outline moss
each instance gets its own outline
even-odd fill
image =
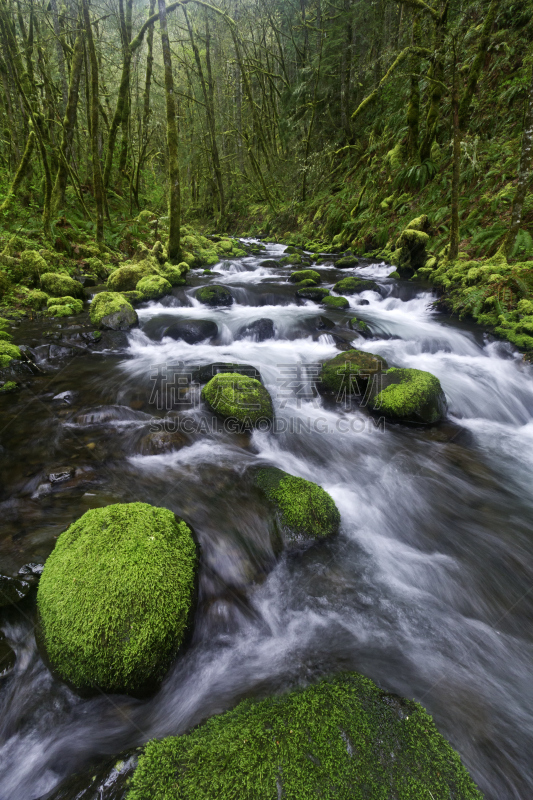
[[[143,224],[147,224],[156,219],[157,215],[153,212],[147,209],[143,209],[137,216],[137,221]]]
[[[4,330],[9,327],[11,323],[6,319],[0,317],[0,330]]]
[[[185,285],[186,281],[185,276],[189,269],[188,265],[182,264],[174,266],[167,262],[158,270],[159,274],[173,286]],[[184,271],[183,267],[187,267]]]
[[[196,293],[196,299],[205,304],[211,306],[230,306],[233,302],[233,298],[230,292],[226,287],[214,284],[200,288]]]
[[[322,305],[327,308],[334,309],[344,309],[349,307],[349,301],[344,297],[335,297],[329,296],[322,299]]]
[[[432,719],[419,704],[382,691],[369,679],[356,673],[345,673],[291,693],[262,700],[244,700],[233,710],[212,718],[188,734],[149,742],[134,774],[127,800],[273,800],[282,796],[286,800],[309,800],[317,798],[352,800],[431,800],[482,800],[482,796],[464,767],[458,755],[438,732]]]
[[[354,267],[359,263],[357,257],[350,255],[342,257],[335,262],[335,266],[340,269],[345,268],[350,268]]]
[[[124,330],[135,324],[138,320],[137,315],[130,303],[125,298],[121,293],[103,292],[96,295],[90,306],[90,316],[91,322],[95,325],[106,328],[111,328],[115,330]]]
[[[39,310],[45,307],[49,298],[45,292],[38,290],[32,290],[24,299],[24,303],[35,310]]]
[[[428,216],[425,214],[423,214],[410,221],[406,227],[406,230],[413,230],[427,232],[430,226]]]
[[[0,340],[9,342],[13,338],[11,334],[4,330],[0,330]]]
[[[353,317],[350,321],[350,327],[354,330],[363,333],[370,333],[370,329],[366,322],[357,318],[358,317]]]
[[[66,275],[55,273],[45,273],[41,275],[41,288],[50,295],[56,297],[70,296],[76,298],[83,298],[83,287],[79,282]]]
[[[83,301],[67,296],[63,298],[49,298],[47,302],[47,314],[50,316],[62,317],[75,315],[82,312],[83,308]]]
[[[277,468],[265,468],[258,471],[255,481],[256,485],[265,492],[268,499],[274,504],[279,516],[279,521],[284,534],[292,541],[313,540],[323,538],[337,533],[340,525],[340,515],[332,498],[323,488],[302,478],[293,476]]]
[[[344,352],[325,362],[320,373],[317,388],[324,393],[330,393],[338,395],[342,392],[361,394],[369,379],[388,368],[387,362],[380,356],[355,349]]]
[[[405,160],[404,148],[401,143],[397,143],[392,149],[388,151],[385,157],[385,162],[390,168],[392,172],[396,172],[404,166]]]
[[[89,257],[85,262],[89,271],[97,277],[102,280],[106,279],[109,271],[100,258],[96,257]]]
[[[321,281],[321,277],[319,273],[314,270],[310,269],[294,271],[289,277],[289,281],[294,283],[298,283],[305,280],[311,280],[318,285]]]
[[[387,277],[395,279],[399,279],[401,278],[400,274],[396,271],[394,271]]]
[[[52,553],[47,560],[40,580],[37,599],[44,644],[48,658],[61,677],[82,690],[97,688],[110,692],[140,692],[147,683],[161,679],[183,638],[193,598],[196,566],[196,548],[189,528],[170,511],[143,503],[113,505],[88,511],[59,537]]]
[[[219,242],[215,243],[215,247],[218,252],[222,254],[226,254],[230,253],[233,249],[234,245],[233,241],[230,239],[221,239]]]
[[[17,346],[5,341],[0,340],[0,368],[4,369],[9,366],[12,360],[21,358],[21,354],[19,349]]]
[[[314,300],[315,302],[319,302],[329,295],[329,290],[321,287],[309,287],[305,288],[297,289],[296,296],[304,299]]]
[[[315,287],[316,286],[316,282],[315,281],[310,279],[305,279],[307,280],[303,280],[297,285],[299,289],[311,287]]]
[[[294,253],[294,254],[289,255],[282,258],[279,263],[283,266],[294,266],[302,264],[302,257],[298,254]]]
[[[224,418],[234,420],[248,427],[253,427],[263,420],[271,421],[274,415],[271,398],[268,392],[257,379],[234,373],[219,373],[210,380],[202,390],[202,397],[215,412]]]
[[[384,376],[385,383],[391,382],[375,395],[373,402],[374,409],[385,415],[394,419],[417,422],[432,423],[437,422],[446,412],[446,401],[438,378],[430,373],[422,370],[390,368]]]
[[[42,256],[36,250],[24,250],[20,255],[20,259],[18,265],[11,270],[12,277],[16,281],[24,284],[30,286],[38,283],[41,275],[49,271],[49,266]]]
[[[336,293],[343,294],[353,294],[369,290],[378,291],[378,286],[374,281],[361,279],[356,277],[347,277],[337,282],[333,288]]]
[[[107,285],[110,291],[117,292],[135,290],[137,285],[141,279],[155,273],[154,267],[147,261],[143,260],[136,264],[132,264],[118,268],[109,277],[107,281]]]
[[[3,394],[11,393],[17,391],[19,387],[14,381],[7,381],[0,386],[0,393]]]
[[[152,275],[143,278],[136,284],[136,291],[141,293],[144,299],[157,299],[172,292],[172,286],[170,282],[164,278],[157,275]]]
[[[81,313],[83,306],[83,301],[67,296],[63,297],[49,298],[47,300],[47,307],[56,306],[67,305],[78,308]]]

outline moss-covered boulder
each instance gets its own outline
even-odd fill
[[[0,330],[0,340],[8,342],[12,341],[13,337],[12,334],[9,333],[5,330]]]
[[[271,422],[274,416],[271,398],[268,392],[258,380],[236,373],[219,373],[212,378],[202,390],[202,396],[211,409],[223,418],[234,421],[244,428],[252,428],[266,421]]]
[[[327,308],[332,309],[336,309],[341,310],[349,308],[349,301],[344,297],[339,297],[327,296],[322,299],[322,305]]]
[[[190,529],[169,510],[142,503],[130,503],[89,510],[60,535],[53,551],[47,560],[40,580],[37,599],[40,623],[40,639],[50,663],[61,677],[79,690],[85,691],[97,688],[107,692],[140,693],[155,686],[161,680],[183,639],[189,620],[195,590],[196,550]]]
[[[78,299],[83,299],[83,287],[81,283],[71,278],[67,275],[51,272],[42,274],[40,280],[43,291],[54,297],[60,297],[69,296]]]
[[[325,362],[319,375],[317,387],[322,394],[333,394],[339,396],[344,394],[351,395],[363,395],[368,382],[388,368],[387,362],[380,356],[355,349],[344,352]]]
[[[299,289],[310,287],[314,287],[317,285],[315,281],[311,279],[306,279],[297,284]]]
[[[350,276],[340,280],[333,287],[335,292],[344,295],[351,295],[365,291],[371,290],[374,291],[379,291],[378,285],[373,281]]]
[[[302,299],[306,299],[316,301],[314,302],[319,302],[329,295],[329,290],[325,288],[319,287],[304,287],[297,290],[296,296]]]
[[[340,521],[340,515],[332,498],[322,487],[305,479],[291,475],[277,468],[267,467],[258,471],[255,477],[255,483],[264,493],[276,511],[276,516],[282,537],[286,543],[307,543],[330,536],[338,532]]]
[[[112,330],[127,330],[138,323],[138,319],[137,314],[131,305],[122,294],[113,292],[103,292],[96,295],[90,306],[90,317],[93,324],[102,328]]]
[[[71,316],[82,312],[83,308],[83,301],[67,296],[59,298],[48,298],[47,303],[47,313],[51,316]]]
[[[109,268],[104,264],[100,258],[93,256],[85,260],[85,264],[87,269],[98,278],[101,280],[105,280],[109,273]]]
[[[355,256],[351,255],[347,255],[335,261],[335,267],[341,269],[353,268],[359,264],[358,260]]]
[[[18,347],[6,341],[0,340],[0,369],[8,368],[13,360],[21,358],[21,353]]]
[[[310,269],[294,271],[290,276],[289,280],[294,283],[299,283],[305,280],[312,280],[315,284],[319,284],[321,281],[321,276],[317,271]]]
[[[135,264],[126,265],[115,270],[109,277],[107,281],[107,285],[110,291],[114,292],[118,292],[135,290],[138,282],[144,277],[155,273],[154,267],[145,260]]]
[[[126,291],[121,293],[124,298],[133,306],[137,305],[145,300],[144,296],[141,292],[136,290]]]
[[[39,283],[40,278],[42,274],[49,272],[49,266],[43,257],[36,250],[25,250],[21,252],[18,265],[12,269],[12,274],[13,278],[27,286],[31,286]]]
[[[159,274],[173,286],[186,285],[186,280],[185,276],[189,269],[188,265],[183,263],[175,266],[166,261],[159,269]]]
[[[49,296],[45,292],[35,289],[27,294],[24,300],[24,304],[35,310],[40,310],[45,307],[46,307]]]
[[[356,673],[345,673],[291,693],[262,700],[244,700],[233,710],[212,718],[188,734],[149,742],[140,758],[126,800],[220,800],[225,797],[252,800],[335,798],[346,800],[432,800],[482,800],[482,796],[456,753],[436,729],[432,719],[419,704],[382,691],[369,679]]]
[[[233,304],[233,297],[228,289],[220,285],[213,284],[200,288],[196,293],[196,299],[208,306],[229,306]]]
[[[143,278],[136,284],[136,290],[142,294],[143,298],[147,300],[152,299],[158,299],[172,292],[172,286],[170,282],[164,278],[158,275],[151,275]]]
[[[370,406],[374,411],[393,420],[416,423],[431,424],[438,422],[445,416],[447,409],[446,399],[440,383],[437,377],[428,372],[414,369],[391,368],[380,376],[380,380],[375,380]]]

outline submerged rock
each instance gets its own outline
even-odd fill
[[[155,688],[164,675],[182,640],[188,623],[194,593],[196,566],[196,549],[189,527],[170,511],[143,503],[115,504],[88,511],[61,534],[52,553],[45,563],[38,590],[37,600],[40,619],[40,641],[50,662],[60,677],[82,692],[98,689],[108,692],[140,693]]]
[[[275,334],[274,324],[272,320],[268,318],[261,318],[241,328],[238,333],[237,338],[250,338],[254,341],[259,342],[274,338]]]
[[[196,299],[205,304],[211,306],[229,306],[233,304],[233,298],[230,292],[226,287],[214,284],[200,288],[196,293]]]
[[[202,397],[211,409],[223,418],[234,421],[244,428],[251,428],[265,422],[271,422],[274,416],[271,398],[268,392],[258,380],[236,373],[219,373],[208,382],[202,391]]]
[[[371,403],[372,410],[394,420],[417,423],[430,424],[438,422],[446,415],[447,407],[446,398],[438,378],[430,373],[423,370],[392,368],[380,375],[380,380],[375,382],[372,394]]]
[[[344,673],[303,689],[261,700],[244,700],[235,709],[214,717],[185,735],[153,740],[146,745],[132,779],[128,800],[180,799],[217,800],[230,797],[257,800],[319,798],[396,798],[400,800],[421,800],[426,797],[445,800],[482,800],[482,796],[454,751],[437,730],[431,718],[419,704],[382,691],[372,681],[356,673]]]
[[[324,489],[316,484],[273,467],[266,467],[259,470],[255,477],[255,483],[263,492],[276,509],[277,520],[282,538],[287,543],[292,544],[309,543],[332,535],[338,532],[340,521],[340,515],[334,501]]]
[[[195,344],[205,340],[215,338],[219,332],[218,327],[215,322],[208,320],[186,319],[180,319],[165,329],[163,333],[163,337],[169,337],[175,340],[182,340],[189,344]]]

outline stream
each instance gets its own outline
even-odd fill
[[[362,260],[357,268],[340,271],[331,264],[318,266],[326,287],[349,275],[372,278],[381,289],[349,297],[350,310],[328,311],[311,301],[298,301],[288,277],[295,268],[259,266],[264,259],[280,260],[285,247],[269,243],[262,255],[218,263],[210,276],[192,271],[188,285],[138,309],[140,326],[129,333],[122,350],[60,360],[17,395],[0,397],[0,573],[15,575],[22,563],[45,561],[61,531],[88,509],[114,502],[142,501],[169,508],[192,525],[203,551],[194,633],[186,653],[173,664],[158,694],[145,701],[122,696],[80,698],[49,673],[38,653],[33,632],[33,606],[27,602],[4,613],[2,628],[17,657],[15,669],[0,682],[0,800],[37,800],[72,772],[153,738],[180,733],[247,697],[263,697],[344,669],[360,671],[383,688],[423,703],[489,800],[529,800],[533,795],[533,533],[533,369],[506,343],[489,341],[480,330],[435,311],[428,286],[388,278],[394,267]],[[353,346],[385,357],[390,365],[428,370],[439,378],[448,400],[448,418],[436,427],[410,427],[377,420],[361,408],[319,398],[313,383],[319,364],[353,342]],[[342,516],[340,536],[301,552],[276,555],[271,542],[262,498],[246,482],[248,468],[269,464],[320,484],[332,495]],[[194,369],[217,362],[243,363],[257,368],[274,401],[275,428],[244,435],[215,425],[200,398]],[[158,336],[163,328],[183,318],[216,321],[219,333],[213,341],[190,344]],[[229,287],[235,303],[227,308],[208,308],[193,298],[196,288],[211,282]],[[275,337],[264,341],[242,336],[241,329],[260,317],[274,322]],[[36,342],[37,323],[21,323],[14,341]],[[368,323],[373,337],[361,338],[347,324],[354,315]],[[47,475],[70,468],[70,479],[52,486]],[[336,325],[324,329],[321,314]]]

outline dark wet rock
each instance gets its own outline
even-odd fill
[[[276,268],[280,266],[279,262],[275,260],[271,259],[265,259],[265,260],[260,261],[259,266],[267,268]]]
[[[0,679],[5,678],[14,668],[16,661],[16,656],[13,650],[5,639],[4,635],[0,631]]]
[[[208,306],[229,306],[233,304],[233,297],[228,289],[224,286],[213,284],[202,287],[196,291],[196,299]]]
[[[60,467],[56,468],[48,475],[48,479],[51,484],[55,484],[70,480],[74,476],[75,472],[75,468],[72,466],[68,466],[64,467]]]
[[[158,431],[150,432],[140,440],[139,447],[139,453],[142,455],[157,455],[174,451],[180,449],[189,443],[187,437],[182,433],[178,431],[174,432],[164,431]]]
[[[101,337],[97,339],[96,344],[91,349],[97,352],[121,352],[127,349],[128,345],[128,334],[124,331],[118,331],[104,330],[101,333]],[[100,333],[98,330],[95,334]]]
[[[162,336],[171,338],[175,340],[182,340],[189,344],[195,344],[205,340],[215,338],[218,334],[218,327],[215,322],[209,320],[187,319],[182,319],[175,322],[164,330]]]
[[[130,789],[130,781],[138,762],[138,758],[142,748],[137,749],[107,760],[99,765],[85,771],[70,776],[61,782],[59,786],[38,800],[125,800]]]
[[[316,330],[330,330],[334,328],[335,324],[333,321],[322,315],[317,318],[316,323]]]
[[[368,300],[366,299],[359,299],[358,301],[358,305],[365,306],[369,305],[370,304]]]
[[[0,574],[0,607],[4,607],[18,603],[26,596],[30,588],[30,584],[27,582],[19,579],[6,576]]]
[[[58,394],[53,397],[53,401],[61,405],[68,406],[72,405],[80,393],[72,390],[68,390]]]
[[[192,373],[192,381],[201,384],[209,382],[214,376],[220,373],[235,373],[244,375],[253,378],[262,382],[261,374],[256,368],[251,365],[243,364],[239,364],[228,362],[217,362],[199,368]]]
[[[237,336],[238,339],[245,338],[250,338],[254,341],[259,342],[274,338],[275,334],[274,324],[272,320],[268,318],[263,318],[256,320],[240,329]]]
[[[18,578],[28,583],[33,586],[37,584],[43,571],[44,565],[40,563],[30,562],[21,567],[18,572]]]

